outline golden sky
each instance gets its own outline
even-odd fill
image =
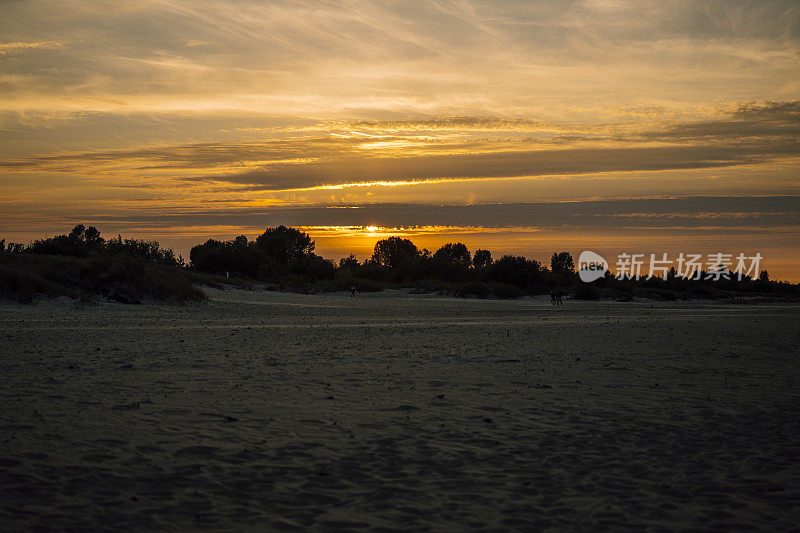
[[[354,252],[365,258],[377,239],[398,233],[432,250],[450,241],[544,259],[554,250],[620,252],[762,253],[773,276],[800,281],[800,5],[797,1],[552,0],[548,1],[226,1],[180,2],[160,0],[134,2],[10,0],[3,2],[0,28],[0,237],[19,242],[67,230],[78,222],[96,225],[102,232],[157,239],[183,253],[208,237],[254,236],[275,224],[304,226],[317,241],[317,251],[333,259]]]

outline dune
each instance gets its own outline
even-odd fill
[[[287,530],[420,531],[431,530],[530,531],[795,529],[800,522],[799,399],[800,307],[780,304],[740,305],[692,302],[567,302],[554,308],[547,297],[510,301],[458,299],[391,291],[350,298],[348,293],[314,295],[207,289],[207,303],[79,306],[67,300],[43,301],[30,307],[0,302],[0,522],[2,530]]]

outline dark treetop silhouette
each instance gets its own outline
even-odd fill
[[[505,255],[495,261],[488,250],[477,250],[473,256],[464,243],[447,243],[434,253],[419,248],[410,240],[394,236],[377,242],[371,257],[361,263],[354,255],[339,260],[337,264],[314,253],[315,244],[309,235],[295,228],[283,226],[268,228],[253,241],[242,235],[228,241],[210,240],[191,248],[189,266],[171,250],[161,248],[158,242],[118,237],[106,241],[96,228],[77,224],[69,234],[33,241],[28,245],[0,242],[0,296],[29,302],[36,294],[94,297],[103,296],[134,302],[146,297],[180,301],[203,298],[203,294],[192,284],[203,283],[219,286],[232,274],[235,282],[261,282],[274,289],[274,284],[304,291],[350,290],[355,284],[361,292],[401,286],[444,291],[460,296],[514,298],[529,295],[570,292],[577,299],[613,298],[627,300],[635,296],[663,299],[698,297],[715,298],[749,294],[796,297],[800,294],[799,284],[770,281],[767,271],[762,271],[758,279],[689,280],[680,277],[672,270],[663,277],[634,280],[618,280],[609,273],[590,284],[578,280],[572,255],[565,251],[553,253],[549,269],[538,261],[521,256]]]

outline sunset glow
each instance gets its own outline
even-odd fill
[[[352,252],[364,259],[379,238],[399,234],[432,251],[450,241],[543,259],[556,249],[597,249],[612,254],[635,246],[652,254],[682,246],[702,248],[702,252],[760,250],[773,277],[800,281],[800,11],[796,2],[658,2],[654,1],[317,3],[293,2],[145,2],[121,7],[103,2],[34,1],[5,3],[0,46],[0,238],[20,242],[64,231],[79,222],[96,225],[102,232],[158,239],[183,254],[206,238],[254,237],[267,227],[282,224],[307,228],[322,254],[334,260]]]

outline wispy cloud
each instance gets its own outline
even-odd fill
[[[132,212],[120,209],[100,208],[89,209],[80,216],[103,223],[149,225],[165,227],[214,226],[222,224],[258,228],[268,225],[286,224],[313,227],[356,227],[376,226],[394,228],[435,227],[492,228],[523,228],[589,230],[663,229],[719,227],[734,230],[745,226],[759,232],[777,231],[797,235],[800,230],[800,196],[716,197],[696,196],[692,197],[646,198],[557,202],[523,202],[463,205],[384,204],[363,205],[358,209],[330,209],[324,206],[295,207],[291,206],[231,207],[223,210],[185,206],[170,212]]]
[[[142,177],[171,175],[187,181],[205,180],[257,186],[266,191],[273,191],[377,182],[404,182],[491,178],[505,178],[684,169],[702,169],[767,163],[771,160],[800,157],[800,104],[793,101],[742,105],[727,117],[708,121],[669,125],[642,132],[639,125],[622,135],[623,128],[612,129],[603,135],[595,126],[571,125],[578,135],[566,136],[558,131],[565,126],[552,125],[550,134],[533,137],[518,134],[513,127],[538,127],[540,122],[533,119],[440,119],[368,124],[370,128],[392,123],[395,131],[367,135],[358,131],[327,136],[293,137],[256,142],[190,144],[133,149],[74,152],[13,159],[0,162],[0,168],[22,172],[89,172],[108,175],[135,174]],[[459,136],[478,127],[515,134],[504,137]],[[442,135],[419,135],[423,128]],[[513,128],[502,130],[503,123]]]
[[[584,2],[373,2],[363,1],[303,3],[211,0],[200,3],[161,1],[130,4],[121,9],[99,1],[72,2],[35,0],[4,4],[8,45],[69,42],[73,45],[53,50],[54,58],[27,56],[0,67],[5,74],[27,74],[6,87],[3,110],[39,109],[168,112],[202,109],[216,112],[233,109],[255,113],[391,120],[407,115],[515,115],[564,120],[585,110],[583,120],[597,114],[597,108],[674,107],[760,98],[785,99],[797,94],[800,11],[793,0],[762,2],[668,2],[644,1],[597,4]]]
[[[65,45],[56,41],[36,41],[34,42],[18,42],[0,43],[0,54],[30,50],[43,49],[51,49],[60,48]]]
[[[462,213],[481,217],[482,210],[441,209],[442,219],[425,210],[432,205],[497,203],[528,205],[484,210],[497,220],[533,228],[524,210],[540,199],[578,200],[652,196],[796,195],[800,153],[800,4],[795,0],[613,0],[497,0],[368,1],[150,0],[122,4],[105,0],[28,0],[3,3],[3,41],[0,45],[0,221],[7,227],[29,228],[36,216],[129,211],[146,229],[172,223],[158,214],[238,215],[236,209],[283,210],[277,215],[247,212],[255,220],[312,224],[299,215],[316,219],[315,226],[375,223],[362,218],[368,205],[397,205],[397,219],[386,220],[387,227],[412,223],[402,213],[423,218],[430,227],[468,226]],[[766,228],[770,222],[796,224],[766,205],[756,213],[730,205],[661,214],[631,208],[593,222],[634,232],[632,224],[678,224],[714,232],[703,220],[725,225],[739,213],[742,227]],[[573,214],[558,210],[551,221],[576,222]],[[287,211],[291,207],[320,208],[315,212]],[[363,209],[329,209],[325,206],[359,206]],[[544,208],[532,208],[546,221]]]

